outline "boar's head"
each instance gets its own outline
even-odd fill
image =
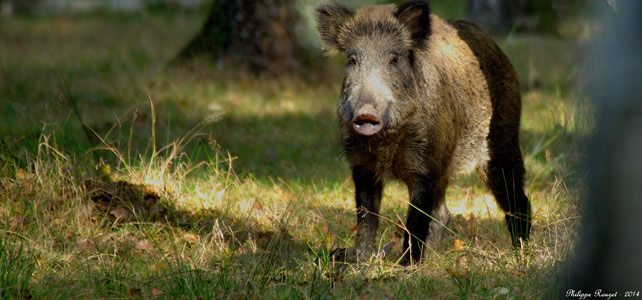
[[[383,6],[366,6],[354,12],[343,6],[333,3],[323,5],[317,9],[317,24],[323,46],[330,53],[344,52],[347,59],[342,90],[338,107],[338,114],[342,126],[349,126],[356,134],[364,136],[372,136],[397,126],[417,108],[417,78],[419,78],[415,58],[416,53],[424,48],[430,32],[430,9],[427,1],[409,1],[397,8],[393,5]]]

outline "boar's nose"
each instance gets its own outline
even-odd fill
[[[372,115],[367,114],[361,115],[352,120],[353,129],[358,133],[366,136],[370,136],[375,134],[382,129],[382,121],[378,118]]]
[[[383,123],[381,119],[376,116],[375,110],[372,106],[367,104],[363,107],[357,111],[356,117],[352,121],[352,125],[354,130],[358,133],[362,135],[369,136],[373,135],[379,132],[383,128]]]

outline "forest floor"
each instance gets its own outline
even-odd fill
[[[164,66],[198,28],[200,19],[185,15],[146,14],[139,16],[25,17],[1,20],[0,31],[0,298],[231,298],[385,298],[483,299],[550,298],[564,279],[564,267],[575,246],[580,218],[578,206],[583,175],[572,168],[581,156],[580,143],[592,129],[591,112],[578,91],[583,74],[577,54],[582,51],[579,42],[552,37],[514,35],[497,39],[519,72],[523,95],[521,146],[527,170],[526,187],[533,206],[534,222],[529,248],[513,251],[502,215],[489,192],[474,174],[454,180],[447,192],[447,203],[453,216],[449,234],[439,246],[427,252],[425,264],[409,267],[399,266],[395,254],[360,264],[334,265],[327,260],[329,250],[352,246],[356,221],[353,184],[339,144],[335,110],[342,74],[340,59],[327,59],[328,69],[302,77],[255,77],[221,69],[205,60],[175,69]],[[378,242],[382,245],[398,240],[408,204],[406,186],[394,182],[385,188]]]

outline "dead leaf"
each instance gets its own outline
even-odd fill
[[[24,188],[26,190],[31,190],[33,186],[34,180],[36,176],[35,174],[27,172],[25,169],[18,169],[16,172],[16,183],[21,184]]]
[[[154,297],[160,296],[164,294],[164,291],[161,290],[156,288],[152,288],[151,292]]]
[[[26,171],[23,169],[21,168],[16,171],[16,179],[22,181],[26,179],[27,175]]]
[[[512,274],[520,277],[522,277],[526,274],[524,272],[512,269],[507,270]]]
[[[128,296],[135,298],[140,298],[142,294],[142,292],[140,288],[129,288],[127,292]]]
[[[465,245],[464,241],[457,239],[455,239],[454,242],[454,250],[459,251],[463,250],[465,246]]]

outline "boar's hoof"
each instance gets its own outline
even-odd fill
[[[369,136],[373,135],[377,133],[381,130],[383,126],[383,122],[378,118],[374,116],[369,114],[364,114],[366,115],[361,115],[354,118],[352,122],[353,128],[356,132],[362,135]]]
[[[381,249],[375,253],[372,251],[359,251],[355,249],[338,248],[332,251],[329,255],[329,263],[356,263],[360,261],[365,261],[369,260],[373,256],[379,258],[383,258],[387,256],[391,253],[394,246],[396,242],[390,242]]]

